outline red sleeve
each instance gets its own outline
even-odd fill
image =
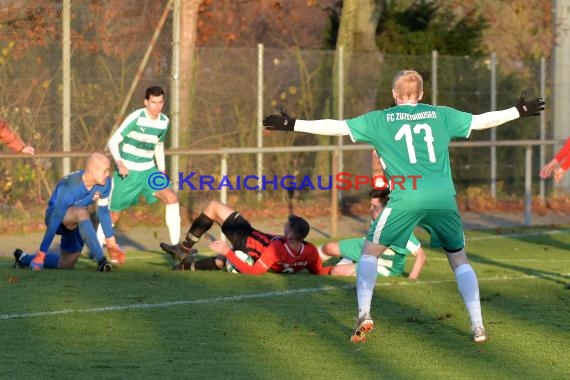
[[[331,269],[332,271],[333,266],[325,267],[322,266],[322,262],[317,250],[316,247],[311,244],[307,244],[307,248],[309,249],[308,254],[309,259],[307,264],[307,268],[310,273],[318,275],[330,275]]]
[[[560,163],[566,158],[569,158],[570,150],[570,138],[568,138],[565,143],[563,147],[555,154],[554,158]]]
[[[568,157],[567,157],[561,161],[559,161],[560,167],[566,171],[570,168],[570,156]]]
[[[19,136],[10,128],[5,120],[0,119],[0,142],[5,143],[13,152],[19,153],[25,146],[25,145]]]
[[[276,260],[275,249],[272,243],[262,254],[256,262],[251,266],[241,260],[236,256],[234,251],[229,250],[226,254],[226,258],[229,259],[238,271],[243,274],[254,275],[261,275],[267,272],[271,267]]]

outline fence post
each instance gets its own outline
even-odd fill
[[[171,147],[175,149],[179,148],[180,138],[180,74],[179,70],[180,66],[180,0],[174,0],[173,4],[172,37],[172,53],[171,76],[171,88],[170,92],[171,96],[170,115],[170,119],[171,123],[170,130]],[[178,177],[180,156],[176,154],[171,157],[170,164],[170,171],[171,179],[174,174],[175,178],[172,182],[175,186],[175,191],[178,191]]]
[[[333,183],[331,191],[331,237],[334,238],[337,236],[338,230],[337,221],[338,223],[338,194],[339,192],[336,185]],[[335,174],[339,172],[339,147],[336,145],[333,151],[332,166],[333,178],[335,178]]]
[[[63,5],[62,14],[63,18],[62,23],[62,71],[63,75],[62,82],[62,94],[63,110],[62,108],[63,117],[62,146],[64,152],[69,152],[71,149],[70,127],[71,111],[70,103],[71,99],[70,91],[71,71],[71,53],[70,46],[71,42],[70,35],[70,22],[71,18],[70,5],[71,0],[63,0]],[[67,175],[71,170],[70,157],[64,157],[62,161],[62,167],[63,175]]]
[[[532,146],[527,144],[525,152],[525,197],[524,222],[525,226],[532,226],[532,195],[531,191],[532,179]]]
[[[220,165],[220,171],[221,177],[222,179],[227,177],[228,173],[227,163],[228,159],[228,154],[223,152]],[[220,202],[223,204],[227,204],[228,196],[228,191],[227,186],[222,186],[222,188],[220,191]],[[225,237],[221,231],[220,233],[220,239],[224,241],[225,241]]]
[[[339,48],[338,83],[338,92],[337,115],[337,120],[344,120],[344,49],[342,45]],[[333,177],[337,173],[343,170],[343,151],[341,148],[337,153],[337,171],[333,171]],[[338,136],[337,141],[338,146],[342,147],[343,143],[343,136]],[[336,203],[342,201],[342,193],[337,191]]]
[[[227,177],[228,173],[227,165],[228,155],[227,153],[223,153],[221,158],[220,169],[221,178],[223,179],[223,178]],[[224,204],[228,203],[227,202],[228,194],[227,186],[222,186],[222,188],[220,191],[220,202]]]
[[[258,112],[257,117],[257,122],[258,126],[257,131],[257,147],[259,148],[263,147],[263,124],[262,126],[263,118],[263,64],[264,44],[258,44],[257,47],[258,54],[257,57],[257,108]],[[263,172],[263,153],[259,152],[257,155],[257,174],[258,178],[262,178]],[[262,190],[258,190],[257,195],[258,202],[262,197]]]
[[[434,105],[437,105],[438,99],[438,79],[437,75],[438,71],[438,51],[434,50],[432,52],[432,77],[431,81],[432,87],[432,99],[431,103]]]
[[[496,191],[497,161],[497,155],[496,153],[497,149],[495,145],[492,145],[490,149],[490,193],[492,198],[496,198]],[[496,91],[496,71],[497,61],[496,54],[494,51],[491,55],[491,67],[490,100],[491,111],[495,111],[497,106]],[[492,128],[490,132],[490,138],[492,142],[496,142],[496,128]]]
[[[546,62],[545,57],[541,57],[540,70],[540,96],[544,96],[545,92],[546,84]],[[546,135],[546,131],[545,112],[541,112],[540,117],[540,140],[545,140]],[[539,148],[540,149],[539,158],[539,167],[542,168],[545,163],[545,146],[541,144]],[[544,202],[545,196],[545,180],[541,179],[540,181],[539,194],[540,202]]]

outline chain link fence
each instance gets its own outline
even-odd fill
[[[412,67],[422,73],[425,83],[424,100],[477,113],[512,106],[524,87],[536,96],[543,84],[548,98],[550,72],[546,71],[546,84],[536,82],[544,73],[542,62],[519,62],[514,68],[498,61],[495,67],[491,57],[419,56],[397,56],[386,54],[353,54],[342,59],[342,78],[337,75],[339,52],[289,49],[259,48],[197,48],[195,54],[189,104],[171,104],[168,97],[171,86],[181,85],[172,79],[172,13],[166,0],[150,2],[107,0],[99,2],[72,2],[69,25],[71,42],[70,107],[70,152],[64,152],[63,39],[62,3],[58,1],[25,2],[1,14],[0,53],[0,113],[26,142],[36,146],[37,157],[12,156],[5,148],[0,148],[0,229],[16,217],[42,218],[45,204],[55,184],[63,174],[62,157],[70,157],[70,170],[80,169],[87,152],[103,150],[114,126],[127,115],[120,112],[125,103],[127,113],[143,106],[144,88],[160,84],[167,92],[165,114],[174,113],[180,108],[190,109],[189,122],[179,125],[179,149],[168,152],[179,155],[178,172],[217,175],[221,172],[220,154],[180,154],[182,150],[193,151],[243,147],[276,147],[273,153],[231,155],[227,169],[231,176],[257,174],[268,176],[329,176],[332,172],[332,152],[279,153],[277,147],[350,144],[350,139],[290,133],[261,134],[259,115],[273,113],[282,107],[298,118],[312,119],[353,117],[373,109],[392,106],[391,81],[396,71]],[[458,191],[474,187],[489,188],[491,162],[490,148],[468,149],[452,148],[451,156]],[[497,147],[496,152],[498,196],[519,196],[523,194],[524,172],[524,150],[519,147]],[[496,129],[496,140],[539,139],[541,130],[550,137],[550,111],[547,107],[546,117],[517,121],[517,126]],[[350,150],[342,153],[341,170],[366,175],[371,174],[371,150]],[[218,196],[215,191],[190,191],[180,198],[185,206]],[[259,191],[231,190],[233,197],[253,206],[260,200]],[[281,190],[269,190],[262,193],[264,199],[287,200],[292,194]],[[136,73],[157,30],[159,36],[139,77]],[[327,191],[307,191],[294,194],[296,198],[327,196]],[[473,133],[472,140],[490,140],[490,131]],[[533,151],[534,172],[538,172],[540,152],[538,145]],[[343,191],[342,197],[361,196],[367,189]],[[158,29],[163,12],[169,12],[164,27]],[[132,99],[128,92],[135,85]],[[260,72],[263,91],[259,87]]]

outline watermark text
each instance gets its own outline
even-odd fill
[[[218,176],[199,174],[195,172],[186,173],[178,172],[177,191],[190,190],[198,191],[211,190],[249,190],[253,191],[274,190],[302,191],[309,190],[330,190],[334,187],[339,190],[356,190],[373,188],[378,189],[387,189],[416,190],[422,175],[399,175],[391,176],[389,180],[385,175],[372,176],[353,174],[349,172],[340,172],[334,175],[310,177],[312,176],[286,175],[280,176],[252,175]],[[159,191],[171,186],[171,178],[163,172],[153,172],[148,179],[148,184],[154,190]]]

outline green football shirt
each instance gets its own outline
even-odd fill
[[[392,207],[396,206],[412,209],[439,209],[456,208],[455,191],[451,172],[448,146],[452,138],[465,138],[469,136],[472,114],[448,107],[418,104],[414,105],[400,105],[387,109],[373,111],[346,121],[349,127],[349,133],[352,140],[371,144],[378,154],[386,176],[390,183],[390,203]]]
[[[167,116],[161,113],[159,117],[154,120],[147,116],[145,108],[132,112],[123,122],[115,133],[120,133],[123,139],[119,145],[120,154],[124,164],[129,170],[144,171],[155,167],[154,153],[157,143],[164,142],[169,125],[169,120]]]

